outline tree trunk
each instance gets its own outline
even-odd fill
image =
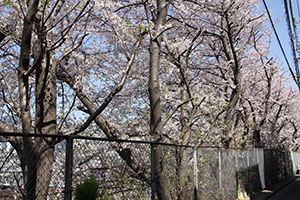
[[[189,155],[190,150],[191,149],[182,147],[181,149],[180,147],[177,153],[177,157],[178,161],[177,162],[178,166],[177,171],[177,177],[178,181],[177,182],[177,186],[178,200],[182,200],[189,199],[193,196],[193,191],[189,190],[188,183],[189,179],[188,175],[189,167],[188,169]],[[181,106],[180,113],[181,135],[181,144],[186,145],[188,145],[190,141],[191,135],[190,119],[189,108],[189,104],[185,104]],[[187,73],[186,73],[188,62],[188,58],[186,57],[183,59],[181,59],[181,64],[180,68],[181,74],[181,81],[180,85],[181,93],[180,92],[181,97],[181,101],[184,102],[191,98],[189,95],[187,86],[186,85],[186,81]]]
[[[24,179],[25,188],[24,199],[29,200],[33,200],[38,199],[43,200],[47,198],[48,186],[51,179],[52,166],[54,154],[54,148],[52,141],[48,141],[45,139],[33,139],[29,137],[23,137],[23,152],[19,152]],[[44,134],[42,133],[56,134],[56,73],[55,66],[51,66],[49,60],[50,62],[49,54],[46,53],[43,43],[42,32],[39,36],[39,48],[35,49],[32,53],[37,56],[34,61],[36,65],[36,110],[35,114],[36,126],[35,133]],[[31,0],[28,4],[28,11],[25,16],[22,34],[21,47],[20,61],[18,69],[19,76],[19,89],[22,125],[22,131],[26,134],[32,131],[30,107],[28,76],[26,74],[29,68],[29,64],[31,49],[31,43],[33,26],[39,2],[38,0]]]
[[[40,47],[40,52],[35,52],[40,54],[38,59],[42,59],[36,70],[36,112],[35,125],[36,123],[35,133],[40,134],[51,134],[53,135],[57,133],[56,112],[56,66],[54,63],[50,64],[50,54],[44,47],[42,42],[43,38],[38,39]],[[54,142],[52,138],[36,138],[37,144],[40,144],[35,149],[38,154],[37,181],[36,195],[38,200],[42,200],[47,198],[48,193],[48,189],[51,179],[53,169],[54,155]]]
[[[159,75],[160,67],[160,52],[161,38],[161,34],[159,28],[165,25],[166,21],[167,11],[167,4],[166,0],[157,0],[157,7],[158,9],[156,19],[154,19],[155,27],[155,32],[151,39],[150,48],[150,63],[149,82],[150,104],[151,109],[150,126],[150,132],[154,139],[158,141],[161,139],[162,123],[161,118],[162,114],[161,107],[161,102],[160,98],[161,94],[160,89]],[[155,152],[155,160],[156,188],[158,199],[167,200],[171,200],[170,187],[167,174],[164,165],[163,161],[164,157],[164,148],[158,145]]]
[[[235,117],[236,111],[236,107],[239,101],[240,97],[241,72],[241,64],[235,46],[234,47],[233,32],[232,25],[229,19],[227,11],[225,11],[223,16],[222,17],[222,28],[227,31],[225,31],[222,35],[222,42],[224,50],[224,52],[226,56],[228,61],[233,61],[231,65],[231,67],[233,75],[233,81],[234,87],[231,92],[226,113],[225,120],[225,126],[226,126],[224,138],[223,136],[222,140],[223,146],[228,148],[232,145],[233,139],[232,131],[234,127],[233,128]]]
[[[178,161],[177,162],[178,166],[177,173],[177,180],[178,178],[177,185],[177,189],[176,187],[177,192],[178,200],[183,200],[190,199],[194,196],[193,191],[190,187],[189,189],[189,184],[191,185],[189,181],[192,180],[189,176],[189,166],[188,166],[190,155],[189,157],[190,149],[190,148],[181,147],[178,151],[177,156]]]
[[[36,188],[36,194],[37,200],[43,200],[47,199],[48,191],[52,176],[54,157],[54,147],[49,146],[46,150],[39,155],[39,159],[37,163],[38,163],[37,168],[37,178],[36,183],[37,181]]]
[[[32,128],[31,123],[31,119],[30,106],[28,76],[23,75],[25,74],[29,67],[30,54],[33,25],[39,2],[39,0],[31,0],[28,4],[28,10],[24,19],[23,29],[22,31],[21,48],[18,71],[18,76],[20,104],[22,126],[22,130],[25,134],[31,132]],[[36,196],[35,190],[36,186],[36,156],[32,139],[28,137],[23,137],[23,148],[24,152],[21,152],[21,159],[20,157],[24,178],[25,189],[25,193],[24,200],[34,200]]]

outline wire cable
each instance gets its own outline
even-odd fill
[[[271,15],[268,8],[266,3],[265,0],[262,0],[266,11],[270,22],[273,30],[275,34],[277,40],[280,47],[281,51],[288,66],[288,68],[293,78],[293,79],[299,88],[300,91],[300,84],[298,83],[294,73],[290,65],[285,52],[284,50],[278,34],[276,30],[275,26],[271,17]]]
[[[294,17],[292,4],[291,0],[289,0],[290,12],[290,13],[292,20],[292,25],[294,33],[293,35],[294,37],[292,38],[294,47],[294,53],[293,51],[295,58],[294,56],[295,64],[296,77],[298,81],[299,82],[300,73],[299,70],[299,62],[298,58],[299,50],[299,38],[297,32],[297,25],[296,18]]]
[[[297,4],[297,6],[298,16],[300,20],[300,12],[299,5],[299,1],[297,0],[296,2]]]
[[[284,0],[285,13],[286,17],[286,21],[288,26],[288,30],[290,41],[290,45],[292,50],[292,54],[294,61],[294,66],[296,73],[296,78],[298,83],[299,81],[299,66],[297,56],[297,47],[295,44],[294,40],[296,40],[296,45],[298,40],[295,19],[294,17],[292,5],[291,0],[289,0],[289,2],[286,1],[288,0]],[[292,23],[291,21],[292,19]]]

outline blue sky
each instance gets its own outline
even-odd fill
[[[285,51],[287,54],[290,63],[292,58],[290,54],[290,50],[288,34],[284,10],[284,6],[282,0],[266,0],[266,3],[271,13],[274,24],[275,22],[275,27],[277,31]],[[285,63],[276,38],[274,34],[272,36],[272,40],[271,44],[272,55],[274,55],[282,57],[282,62],[284,62]]]
[[[289,38],[288,33],[285,16],[284,5],[282,0],[265,0],[268,7],[271,13],[273,22],[275,23],[275,27],[288,59],[291,66],[293,66],[293,59],[289,42]],[[283,55],[281,51],[277,40],[274,33],[273,33],[271,41],[271,54],[273,57],[277,57],[281,60],[282,66],[287,66]],[[296,0],[292,0],[294,11],[295,17],[299,19],[299,15],[296,8],[297,8]],[[262,1],[262,0],[261,1],[261,6],[263,10],[264,8]]]

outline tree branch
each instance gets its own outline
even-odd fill
[[[77,134],[82,132],[86,129],[88,128],[88,127],[99,115],[109,104],[115,96],[115,95],[121,91],[126,81],[130,70],[134,62],[135,57],[141,42],[142,38],[142,35],[141,37],[137,42],[135,48],[135,50],[131,56],[130,59],[127,64],[126,69],[124,73],[122,78],[119,83],[111,92],[105,99],[101,106],[94,112],[89,117],[84,124],[72,131],[67,133],[68,134]]]
[[[158,131],[162,131],[163,128],[172,117],[178,109],[189,102],[193,100],[192,98],[191,98],[187,100],[176,106],[176,107],[167,118],[162,124],[161,128],[162,129]]]
[[[71,105],[67,113],[63,119],[60,123],[61,124],[57,127],[59,127],[57,132],[59,133],[61,130],[63,126],[63,125],[71,111],[75,104],[76,100],[76,96],[75,94]]]
[[[91,0],[88,0],[83,7],[79,13],[71,23],[70,25],[60,32],[62,33],[60,38],[53,43],[49,48],[50,51],[55,49],[57,48],[64,42],[65,38],[65,37],[77,21],[81,18],[87,13],[90,11],[88,11],[85,13],[83,13],[84,11],[87,7],[90,1]],[[46,30],[49,31],[49,30],[50,29]],[[53,25],[54,26],[57,24]]]

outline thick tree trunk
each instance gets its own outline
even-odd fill
[[[50,182],[54,152],[54,148],[51,141],[40,141],[43,139],[35,139],[35,141],[29,137],[23,137],[23,152],[19,152],[24,178],[25,190],[24,199],[29,200],[33,200],[38,199],[43,200],[47,198],[48,186]],[[50,66],[49,55],[44,55],[44,51],[37,52],[35,48],[33,53],[38,55],[38,59],[34,59],[37,64],[36,99],[36,127],[35,132],[40,134],[45,133],[52,134],[56,134],[56,72],[54,66]],[[18,68],[19,76],[19,89],[22,125],[22,131],[25,133],[31,133],[32,129],[30,107],[28,76],[26,74],[29,68],[29,64],[31,49],[31,42],[33,26],[39,2],[38,0],[31,0],[28,4],[28,11],[24,19],[24,24],[22,34],[21,46],[20,63]],[[42,41],[40,37],[40,51],[42,48]]]
[[[150,126],[150,130],[151,134],[155,140],[159,141],[161,137],[162,125],[161,116],[162,116],[160,95],[161,97],[159,77],[160,65],[160,52],[161,38],[160,27],[164,26],[166,22],[167,10],[167,0],[157,0],[157,9],[158,7],[157,15],[155,21],[155,32],[151,39],[150,48],[150,62],[149,83],[150,103],[151,111]],[[170,186],[165,168],[164,167],[163,158],[164,160],[164,148],[161,146],[157,146],[155,153],[155,160],[156,188],[158,199],[167,200],[171,200]]]
[[[190,170],[188,165],[190,156],[190,150],[192,149],[183,147],[178,149],[177,158],[178,159],[177,164],[178,162],[177,177],[178,181],[177,182],[177,189],[176,187],[177,192],[178,200],[183,200],[190,199],[194,196],[192,188],[189,187],[189,185],[191,185],[190,181],[192,180],[189,176],[189,170]]]
[[[24,150],[22,153],[21,158],[21,162],[22,170],[24,178],[24,185],[25,193],[24,200],[36,200],[36,189],[37,169],[37,157],[35,152],[31,145],[24,145]],[[26,144],[26,140],[23,140],[23,143]],[[28,139],[30,138],[25,137]]]
[[[221,37],[222,37],[222,41],[224,49],[224,52],[226,56],[228,61],[232,61],[231,67],[233,75],[233,80],[234,88],[232,88],[232,92],[231,92],[226,113],[225,120],[225,125],[226,127],[224,136],[222,139],[223,146],[228,148],[229,147],[233,145],[233,137],[232,133],[235,120],[236,111],[236,107],[239,101],[240,97],[241,72],[241,68],[242,68],[234,43],[235,42],[233,38],[233,31],[231,23],[230,23],[227,11],[225,11],[223,16],[222,17],[222,28],[224,28],[225,32],[224,31]]]
[[[54,63],[50,64],[50,54],[46,51],[42,42],[38,45],[40,45],[40,52],[35,52],[41,55],[37,59],[41,61],[36,70],[36,112],[35,125],[36,123],[35,133],[40,134],[51,134],[53,135],[57,133],[56,112],[56,66]],[[38,200],[42,200],[47,198],[48,193],[48,189],[51,179],[53,169],[54,155],[54,142],[52,138],[36,138],[37,144],[40,146],[36,146],[36,151],[38,154],[37,178],[36,195]],[[41,37],[38,41],[43,41]]]
[[[32,129],[31,122],[29,91],[28,77],[23,74],[28,70],[29,66],[31,43],[33,24],[37,11],[39,0],[31,0],[28,4],[28,10],[24,19],[23,30],[22,29],[21,50],[18,71],[18,76],[20,104],[22,127],[22,131],[25,133],[30,133]],[[23,137],[23,148],[24,152],[21,152],[21,158],[20,158],[23,171],[25,188],[25,195],[24,199],[28,200],[32,200],[36,199],[36,195],[35,191],[36,185],[36,154],[34,150],[34,145],[31,138],[27,137]]]
[[[54,157],[54,147],[49,146],[46,150],[39,155],[37,167],[37,178],[36,183],[37,181],[36,188],[36,199],[39,200],[43,200],[47,199],[48,191],[52,176]]]
[[[189,190],[188,184],[189,174],[188,176],[189,169],[188,165],[189,161],[189,156],[190,148],[185,148],[183,147],[178,149],[177,156],[178,161],[177,162],[178,165],[177,170],[177,186],[178,200],[182,200],[189,199],[193,196],[193,191]],[[191,131],[190,122],[189,105],[185,104],[181,106],[180,113],[181,135],[181,144],[185,145],[189,144],[192,132]],[[181,73],[181,81],[180,85],[181,91],[181,101],[184,102],[190,99],[190,98],[186,84],[186,80],[187,74],[186,72],[188,63],[187,59],[189,58],[185,58],[180,62],[182,62],[180,67]]]
[[[240,96],[240,92],[239,85],[236,85],[236,88],[232,90],[231,96],[227,110],[225,120],[226,130],[225,134],[225,138],[223,138],[223,146],[227,148],[232,146],[233,139],[233,135],[232,134],[234,126],[236,111],[236,107],[238,103]]]
[[[159,200],[172,200],[170,189],[170,187],[169,178],[166,170],[164,167],[164,156],[165,158],[164,151],[166,150],[164,146],[159,145],[159,146],[156,147],[155,156],[155,176],[157,196]]]

